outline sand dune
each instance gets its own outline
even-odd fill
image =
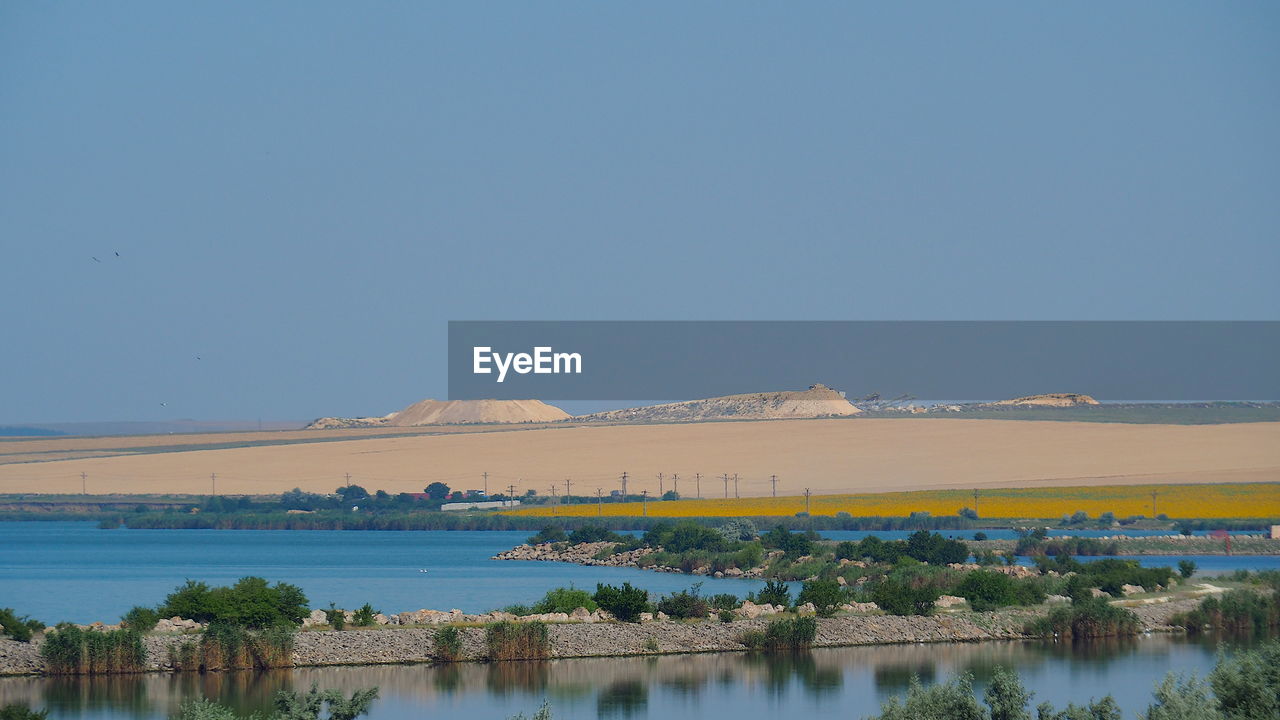
[[[296,487],[328,493],[345,481],[345,473],[370,490],[417,491],[436,479],[460,489],[481,487],[481,472],[489,472],[490,491],[510,485],[547,494],[553,482],[562,493],[566,476],[575,480],[574,493],[615,489],[620,472],[629,472],[631,491],[658,491],[657,473],[680,476],[680,491],[692,494],[694,473],[701,473],[704,496],[722,488],[717,476],[738,473],[740,491],[744,496],[768,494],[770,474],[779,475],[779,493],[795,493],[806,487],[821,493],[1049,484],[1280,481],[1280,423],[1177,426],[920,418],[916,419],[796,420],[625,426],[562,426],[537,429],[338,440],[330,442],[203,450],[0,465],[0,492],[78,492],[81,472],[87,473],[90,492],[209,492],[211,472],[221,493],[276,493]],[[46,447],[58,439],[41,439]]]

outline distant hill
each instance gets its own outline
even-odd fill
[[[445,401],[425,399],[396,412],[380,417],[352,418],[327,417],[314,420],[307,429],[320,429],[390,426],[395,427],[406,427],[441,424],[553,422],[567,419],[571,416],[561,409],[537,400],[467,400]]]
[[[0,426],[0,437],[30,437],[53,436],[61,436],[67,434],[54,429],[47,428],[26,426]]]
[[[838,392],[819,383],[804,391],[785,391],[734,395],[595,413],[574,417],[575,422],[682,422],[725,419],[773,419],[831,417],[856,415],[862,412]]]

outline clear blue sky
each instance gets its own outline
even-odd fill
[[[380,414],[445,391],[443,346],[448,319],[1278,319],[1280,291],[1280,4],[1274,2],[964,3],[637,3],[15,2],[0,3],[0,423],[177,418],[303,419],[326,414]]]

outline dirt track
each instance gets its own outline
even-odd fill
[[[658,491],[657,473],[681,475],[681,490],[688,494],[695,473],[701,473],[704,493],[721,485],[715,476],[738,473],[741,495],[767,495],[771,473],[780,476],[780,494],[809,486],[815,494],[962,487],[1004,487],[1169,482],[1280,481],[1280,423],[1183,426],[922,418],[887,420],[805,420],[531,429],[502,432],[468,432],[162,453],[0,465],[0,492],[79,492],[81,471],[87,473],[90,493],[208,493],[213,472],[219,493],[275,494],[295,487],[328,493],[345,481],[345,473],[370,490],[417,491],[436,479],[460,489],[481,487],[481,473],[488,471],[491,492],[514,483],[518,493],[530,488],[547,494],[552,483],[563,493],[565,477],[574,479],[574,494],[615,489],[621,472],[629,472],[631,492]],[[42,445],[81,444],[83,440],[40,439]]]

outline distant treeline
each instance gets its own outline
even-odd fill
[[[318,511],[307,514],[291,514],[282,511],[264,512],[152,512],[113,515],[102,522],[105,527],[123,526],[136,529],[259,529],[334,530],[540,530],[548,526],[557,526],[570,531],[588,525],[614,530],[647,530],[671,518],[602,516],[556,518],[467,513],[419,512],[367,514],[362,512]],[[801,517],[771,517],[749,517],[760,526],[782,526],[792,530],[856,530],[879,531],[908,530],[968,530],[992,525],[959,517],[839,517],[823,516]],[[704,526],[719,527],[737,519],[728,517],[690,518]]]

